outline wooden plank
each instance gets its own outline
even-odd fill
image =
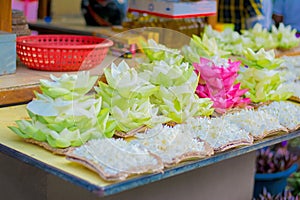
[[[43,71],[28,69],[26,66],[19,62],[17,62],[17,69],[15,74],[11,74],[5,75],[0,76],[0,107],[4,106],[9,105],[24,103],[31,101],[34,96],[34,90],[39,91],[39,81],[42,79],[49,79],[51,74],[59,78],[63,73],[74,74],[78,72],[63,72],[47,71]],[[100,66],[94,68],[89,70],[91,75],[95,75],[101,78],[102,76],[104,67],[109,66],[113,62],[117,63],[121,60],[116,58],[111,56],[112,55],[107,55]]]
[[[39,86],[33,85],[32,86],[28,86],[22,87],[12,88],[8,89],[0,90],[0,106],[4,106],[16,104],[26,103],[30,101],[35,97],[34,92],[35,91],[36,91],[40,92]]]
[[[31,101],[34,96],[34,92],[32,91],[36,90],[39,91],[39,80],[41,79],[45,79],[49,78],[49,72],[41,72],[33,70],[31,70],[27,68],[23,65],[19,63],[17,66],[17,70],[15,74],[4,75],[0,76],[0,105],[1,107],[9,105],[24,103]]]
[[[11,32],[12,30],[12,1],[10,0],[0,0],[0,30],[8,32]]]

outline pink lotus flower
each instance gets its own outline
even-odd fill
[[[200,80],[196,90],[197,95],[202,98],[210,98],[214,102],[213,106],[217,112],[222,113],[231,108],[238,107],[244,107],[250,103],[250,99],[241,97],[247,92],[247,89],[240,90],[240,83],[234,84],[235,81],[238,74],[239,67],[241,62],[239,61],[233,62],[229,59],[224,65],[217,66],[214,62],[208,59],[204,58],[200,58],[200,63],[194,63],[193,65],[197,74],[201,73],[200,74]]]

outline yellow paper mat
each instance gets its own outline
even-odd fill
[[[26,110],[26,105],[19,105],[21,106],[4,107],[0,109],[0,143],[3,145],[27,155],[62,171],[80,178],[92,184],[102,187],[109,185],[110,183],[103,180],[95,173],[80,165],[69,161],[63,156],[55,155],[39,146],[32,144],[27,143],[21,138],[10,130],[7,126],[15,126],[15,120],[25,119],[29,119]]]

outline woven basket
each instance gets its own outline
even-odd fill
[[[110,40],[93,36],[67,35],[39,35],[35,36],[25,36],[17,37],[16,45],[17,47],[17,53],[19,57],[21,62],[25,64],[29,68],[38,70],[49,71],[72,71],[85,70],[90,69],[100,64],[103,60],[107,54],[109,47],[113,45],[113,42]]]

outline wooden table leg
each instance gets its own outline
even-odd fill
[[[0,30],[2,31],[11,32],[12,30],[12,1],[10,0],[0,0]]]

